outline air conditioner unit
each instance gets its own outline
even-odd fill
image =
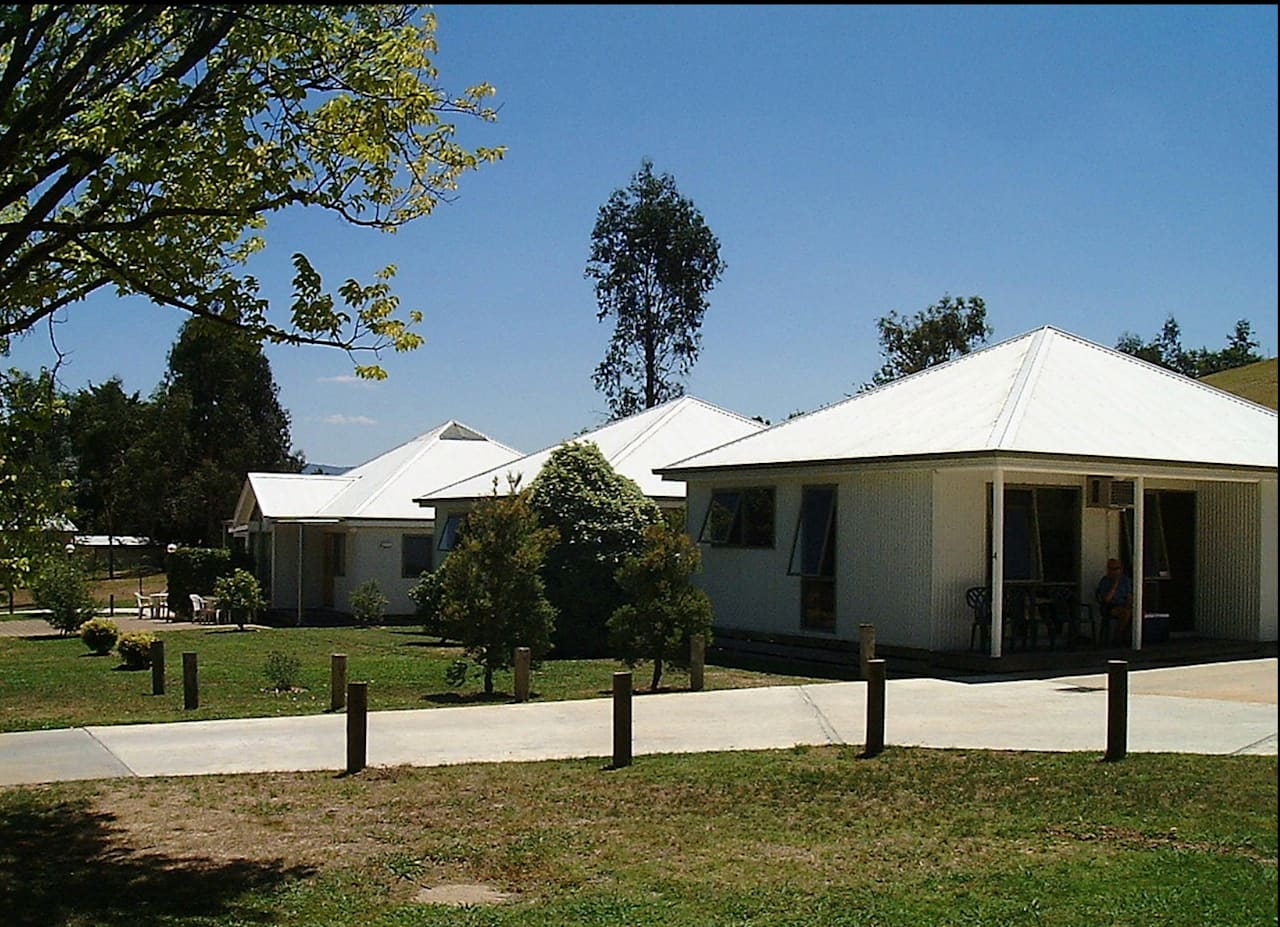
[[[1110,504],[1112,508],[1130,508],[1134,507],[1135,485],[1132,480],[1112,480],[1110,487]]]
[[[1134,504],[1134,482],[1130,480],[1118,480],[1108,476],[1091,476],[1087,478],[1086,507],[1117,509],[1132,508]]]

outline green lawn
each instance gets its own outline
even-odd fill
[[[1093,755],[892,749],[869,761],[849,746],[763,752],[643,757],[625,770],[604,770],[599,760],[378,770],[347,776],[320,773],[130,780],[0,790],[0,907],[6,927],[123,927],[135,925],[330,927],[817,927],[958,925],[1037,925],[1041,927],[1215,927],[1277,923],[1277,758],[1144,755],[1104,764]],[[425,891],[475,883],[509,895],[507,904],[458,908],[427,903]]]
[[[462,652],[412,628],[300,628],[238,631],[234,626],[177,631],[155,624],[166,651],[166,694],[153,696],[151,670],[124,671],[117,656],[92,657],[78,638],[0,639],[0,732],[109,724],[323,713],[329,708],[331,654],[347,654],[347,680],[368,682],[370,711],[509,701],[514,687],[510,672],[495,678],[496,695],[486,699],[476,668],[463,688],[450,687],[444,674]],[[613,673],[627,668],[612,660],[548,661],[535,670],[532,679],[533,698],[543,701],[609,696]],[[808,678],[782,676],[709,666],[704,677],[707,689],[808,682]],[[292,691],[276,692],[263,672],[269,651],[293,656],[301,667]],[[201,708],[189,711],[183,709],[182,652],[197,653]],[[664,674],[663,688],[688,688],[688,674],[675,671]],[[638,667],[634,678],[637,691],[649,686],[648,667]]]

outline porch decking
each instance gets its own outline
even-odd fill
[[[1186,636],[1146,645],[1138,652],[1126,647],[1100,647],[1087,643],[1068,648],[1061,645],[1051,650],[1043,639],[1036,648],[1006,652],[1000,659],[974,651],[933,651],[876,644],[876,657],[885,659],[888,675],[901,678],[917,676],[940,677],[1051,673],[1055,675],[1104,671],[1109,660],[1126,660],[1134,669],[1273,657],[1277,656],[1277,643],[1212,639]],[[718,629],[707,652],[707,662],[744,668],[788,672],[825,678],[850,680],[861,678],[857,641],[761,634]]]

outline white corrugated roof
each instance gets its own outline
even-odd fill
[[[646,495],[655,498],[684,498],[684,483],[664,480],[654,473],[654,469],[691,454],[755,433],[763,428],[762,424],[690,396],[684,396],[577,436],[562,443],[475,474],[452,484],[434,484],[443,488],[418,494],[417,501],[424,503],[481,498],[493,492],[495,476],[500,494],[508,490],[507,474],[521,476],[520,486],[529,486],[557,446],[577,442],[593,442],[617,472],[635,481]]]
[[[251,491],[264,517],[276,519],[403,519],[420,520],[434,516],[413,501],[413,493],[423,485],[438,485],[519,457],[520,453],[456,421],[450,421],[338,476],[251,472],[237,512],[236,522],[247,520],[246,493]]]
[[[1044,327],[904,378],[664,468],[670,475],[696,469],[925,455],[942,456],[978,452],[1014,452],[1269,468],[1277,467],[1277,412],[1139,359],[1051,327]]]

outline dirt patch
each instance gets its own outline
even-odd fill
[[[419,891],[415,899],[418,903],[427,904],[453,906],[494,905],[507,903],[516,898],[513,894],[501,891],[485,884],[473,883],[442,885],[430,888],[424,888]]]

